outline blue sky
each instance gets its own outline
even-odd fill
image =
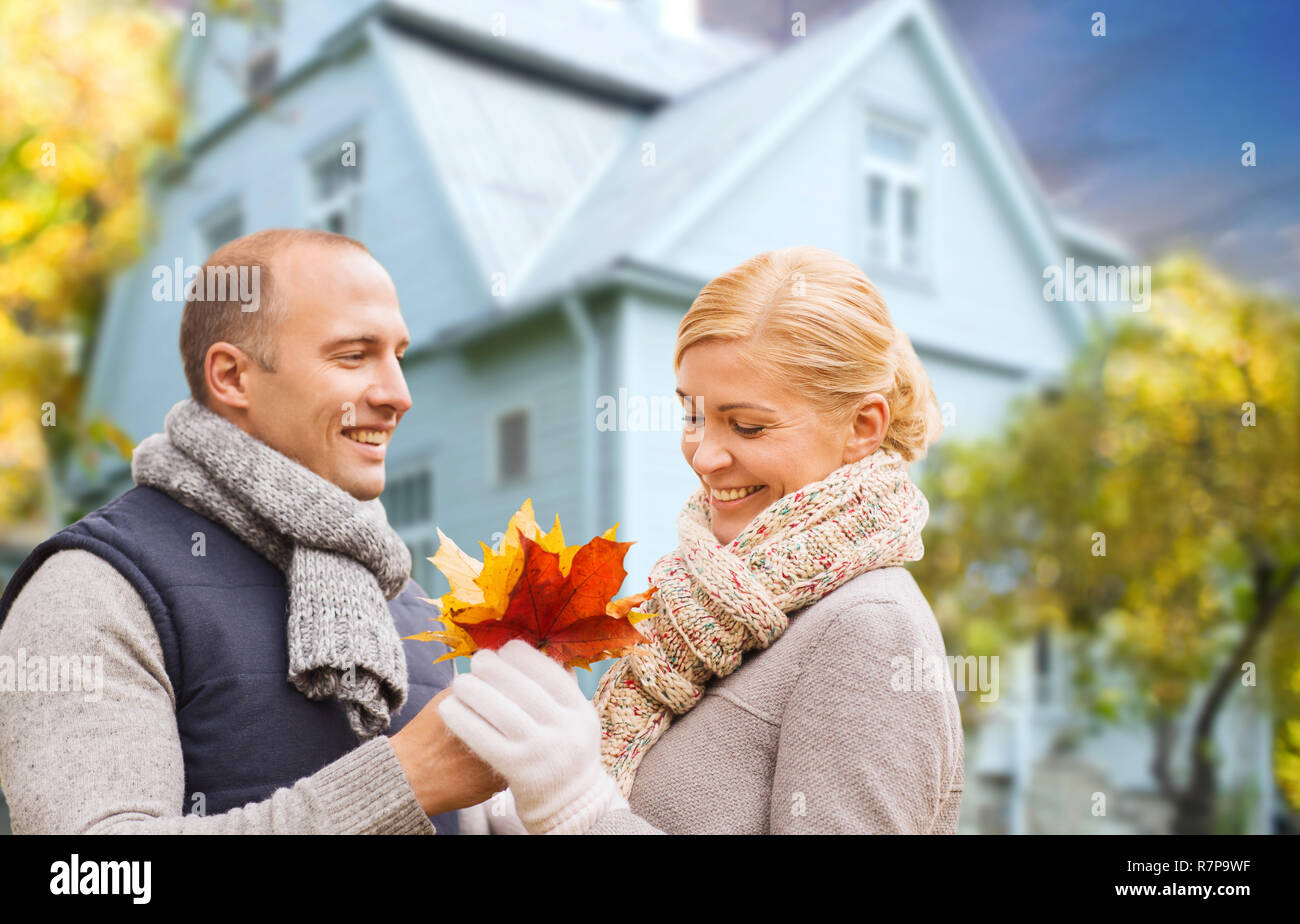
[[[1245,283],[1300,295],[1300,0],[1121,0],[938,0],[952,28],[1015,135],[1051,201],[1063,210],[1112,230],[1150,258],[1175,247],[1191,246]],[[1257,145],[1257,167],[1241,166],[1243,141]],[[1094,38],[1090,29],[1095,10],[1106,14],[1106,36]]]

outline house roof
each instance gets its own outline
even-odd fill
[[[993,182],[1007,200],[1024,240],[1044,264],[1056,262],[1062,243],[1122,262],[1132,262],[1124,244],[1050,211],[1012,137],[928,0],[874,0],[818,32],[775,51],[747,39],[705,31],[692,39],[670,35],[621,9],[585,0],[497,0],[487,7],[475,0],[389,0],[375,3],[320,47],[325,56],[347,36],[367,35],[403,100],[436,177],[453,208],[484,280],[505,282],[503,308],[525,306],[628,262],[674,270],[666,253],[730,188],[759,164],[865,60],[904,25],[913,23],[938,75],[989,156]],[[642,165],[646,143],[654,144],[654,166]]]
[[[453,210],[484,280],[494,280],[498,273],[510,292],[523,265],[532,257],[549,231],[606,160],[625,145],[626,131],[637,116],[624,105],[583,94],[561,91],[535,79],[400,32],[372,28],[372,39],[379,47],[378,59],[390,70],[442,190]]]
[[[469,63],[455,49],[396,34],[390,40],[399,81],[487,278],[502,272],[507,282],[506,309],[529,305],[628,261],[670,268],[667,251],[886,41],[906,24],[913,24],[935,68],[988,157],[992,182],[1009,203],[1019,232],[1037,261],[1054,263],[1067,242],[1119,261],[1129,254],[1123,244],[1052,212],[1006,126],[938,15],[926,0],[874,0],[807,39],[758,55],[753,46],[693,45],[663,35],[619,11],[547,0],[519,10],[506,2],[506,37],[493,37],[485,13],[467,0],[406,0],[388,5],[403,12],[405,27],[416,10],[437,36],[489,57]],[[528,62],[528,75],[500,69],[502,62]],[[618,92],[595,95],[580,93],[601,81]],[[693,57],[690,67],[680,72],[664,63]],[[566,90],[536,79],[539,73],[555,77]],[[493,112],[510,112],[510,120],[493,120]],[[653,166],[646,165],[647,145],[653,145]],[[527,152],[525,164],[510,154]],[[1062,306],[1068,324],[1078,321]]]
[[[553,231],[565,225],[572,209],[614,156],[631,145],[630,131],[648,111],[754,59],[764,47],[750,40],[704,31],[687,38],[666,33],[621,10],[572,0],[506,0],[489,8],[464,0],[395,0],[383,6],[385,28],[369,27],[370,39],[380,46],[379,59],[390,69],[448,201],[452,204],[483,279],[506,285],[507,303],[515,303],[518,284]]]
[[[535,258],[517,297],[525,303],[623,257],[650,263],[663,261],[663,251],[710,199],[710,186],[719,187],[756,164],[780,141],[809,106],[844,80],[853,66],[892,31],[902,9],[897,0],[877,0],[838,22],[834,28],[742,66],[706,87],[641,118],[629,134],[627,146],[619,152]],[[654,166],[642,163],[646,144],[653,144]]]
[[[1067,246],[1080,248],[1092,254],[1096,254],[1111,259],[1113,263],[1126,265],[1138,262],[1138,257],[1129,243],[1115,236],[1109,231],[1092,226],[1075,215],[1057,211],[1052,216],[1057,231]]]
[[[873,0],[826,29],[776,51],[709,32],[692,41],[665,34],[623,11],[576,0],[500,0],[488,9],[470,0],[390,0],[368,32],[395,81],[485,279],[507,286],[498,308],[522,308],[603,274],[621,263],[669,266],[668,250],[902,26],[913,25],[934,72],[987,156],[992,185],[1008,203],[1019,234],[1037,262],[1056,264],[1065,245],[1128,263],[1128,248],[1072,219],[1053,214],[1009,132],[959,47],[927,0]],[[1073,307],[1057,307],[1068,325],[1079,328]],[[504,33],[494,35],[493,11],[503,12]],[[654,165],[646,165],[647,144],[653,144]]]
[[[627,13],[622,4],[596,3],[588,0],[496,0],[488,5],[479,0],[390,0],[385,5],[387,18],[424,34],[512,65],[648,105],[680,96],[762,53],[766,46],[744,37],[705,28],[687,37],[652,27],[643,18]]]

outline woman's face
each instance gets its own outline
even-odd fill
[[[709,493],[714,537],[725,547],[757,514],[782,497],[823,478],[842,465],[862,459],[878,447],[888,429],[888,404],[880,394],[867,394],[855,415],[841,426],[824,419],[809,402],[762,371],[746,357],[744,341],[702,341],[685,350],[679,367],[676,386],[686,414],[681,451]]]

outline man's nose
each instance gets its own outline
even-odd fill
[[[391,357],[382,366],[377,380],[371,388],[367,397],[371,405],[391,407],[401,416],[412,406],[412,399],[399,362],[395,357]]]

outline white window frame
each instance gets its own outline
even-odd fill
[[[869,105],[864,108],[861,134],[860,181],[864,243],[862,250],[865,266],[918,277],[929,277],[932,251],[933,177],[925,152],[930,149],[929,132],[924,126],[912,120],[883,112],[877,107]],[[878,154],[870,149],[868,138],[873,125],[912,136],[915,140],[917,154],[913,163],[907,164]],[[901,225],[903,195],[906,189],[915,190],[919,200],[916,214],[917,232],[914,244],[917,250],[916,258],[910,265],[904,261],[904,244]],[[885,188],[883,222],[883,253],[879,252],[875,230],[871,223],[871,183],[876,177],[883,181]]]
[[[356,171],[356,177],[323,199],[317,193],[315,172],[318,165],[329,159],[341,160],[344,142],[356,142],[360,148],[365,147],[361,129],[357,126],[347,130],[334,132],[327,142],[314,144],[303,153],[303,211],[306,227],[323,230],[333,230],[328,227],[328,217],[340,211],[344,217],[344,229],[339,233],[358,238],[361,213],[361,191],[364,181],[364,166],[359,158],[357,165],[347,169]],[[364,149],[359,154],[364,157]]]

